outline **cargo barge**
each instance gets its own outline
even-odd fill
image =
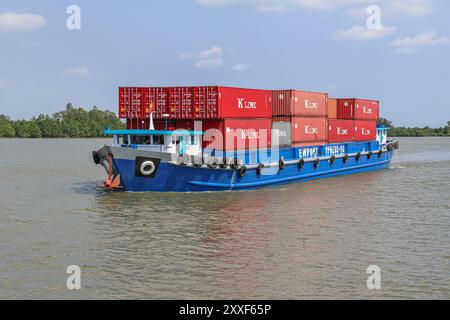
[[[261,90],[221,87],[174,87],[168,88],[119,88],[119,116],[127,121],[127,130],[105,130],[104,134],[113,137],[113,143],[93,152],[94,162],[103,166],[109,176],[102,186],[109,190],[120,189],[131,192],[190,192],[250,190],[268,186],[360,173],[388,168],[395,151],[399,146],[398,142],[387,139],[388,128],[375,126],[379,115],[379,101],[352,99],[329,99],[327,94],[290,90]]]

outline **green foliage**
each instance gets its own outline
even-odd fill
[[[11,138],[15,136],[15,130],[13,125],[9,118],[3,115],[0,115],[0,138]]]
[[[411,128],[390,126],[391,128],[389,135],[395,137],[441,137],[450,136],[450,120],[445,127],[441,128],[431,128],[427,126],[422,128],[417,127]]]
[[[441,136],[450,136],[450,121],[447,122],[447,126],[442,128],[431,128],[428,126],[422,128],[416,127],[412,128],[402,127],[398,127],[394,126],[392,122],[384,118],[380,118],[377,123],[378,126],[390,127],[389,135],[395,137],[418,137]]]
[[[92,110],[88,111],[82,108],[76,108],[69,103],[64,111],[56,113],[51,116],[42,114],[28,121],[24,120],[16,121],[12,121],[4,115],[0,115],[0,137],[39,138],[88,138],[103,137],[103,131],[105,128],[120,129],[124,129],[124,126],[113,112],[109,111],[101,111],[94,106]]]
[[[16,121],[14,124],[15,131],[16,133],[16,137],[21,138],[38,138],[42,137],[41,131],[36,123],[32,121],[28,121],[22,120],[20,121]]]

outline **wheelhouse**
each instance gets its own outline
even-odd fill
[[[193,156],[201,154],[202,150],[202,138],[203,132],[196,131],[180,130],[171,131],[167,130],[104,130],[105,135],[113,136],[114,146],[145,150],[173,154],[179,154],[180,156],[189,155]]]
[[[378,127],[377,130],[377,141],[378,141],[380,145],[385,145],[387,144],[388,136],[388,131],[391,129],[387,127]]]

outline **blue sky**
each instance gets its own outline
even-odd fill
[[[263,88],[291,88],[328,92],[335,97],[357,97],[379,99],[382,104],[382,115],[394,121],[397,125],[420,126],[443,126],[450,118],[450,2],[442,0],[229,0],[130,1],[83,0],[61,1],[18,1],[2,0],[0,7],[0,112],[16,119],[62,110],[67,102],[89,108],[94,105],[117,112],[117,87],[121,85],[224,85]],[[70,30],[66,27],[67,7],[74,4],[81,8],[81,30]],[[368,30],[366,9],[370,5],[379,5],[382,24],[375,30]]]

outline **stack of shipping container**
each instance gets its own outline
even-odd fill
[[[328,97],[326,93],[319,93],[291,90],[277,90],[273,92],[273,128],[278,130],[280,138],[280,147],[301,147],[315,145],[325,145],[327,142],[328,129],[327,106]]]
[[[167,126],[170,129],[180,128],[207,131],[211,133],[205,137],[204,148],[229,151],[236,150],[266,149],[271,147],[272,111],[272,91],[262,90],[211,86],[209,87],[182,87],[160,88],[120,88],[119,93],[120,117],[127,120],[127,129],[149,129],[149,115],[152,111],[155,129],[163,129]],[[216,129],[215,134],[211,129]]]
[[[379,102],[377,101],[357,99],[329,99],[328,108],[329,122],[328,143],[356,142],[376,140],[376,131],[377,121],[379,117]]]
[[[379,116],[379,101],[355,99],[329,99],[328,94],[293,90],[262,90],[213,86],[202,86],[200,87],[145,87],[119,88],[119,118],[127,120],[127,128],[148,130],[150,126],[150,114],[152,114],[155,129],[183,129],[200,130],[211,133],[205,136],[204,148],[229,151],[234,150],[246,150],[270,148],[272,144],[272,128],[278,134],[280,147],[304,147],[346,142],[376,140],[376,121]],[[216,129],[219,134],[209,130]]]

